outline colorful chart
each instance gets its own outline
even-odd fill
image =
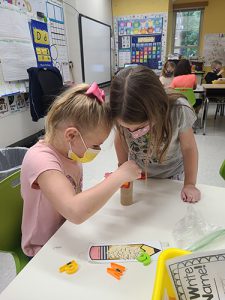
[[[159,69],[161,66],[161,35],[155,35],[153,36],[132,36],[131,60],[131,63],[135,63],[142,64],[146,65],[153,69]]]
[[[118,67],[123,68],[125,64],[142,64],[147,66],[153,69],[162,69],[162,58],[163,54],[162,43],[162,39],[165,38],[164,30],[163,17],[156,16],[154,17],[142,18],[138,19],[138,17],[129,19],[123,18],[118,20],[117,24],[118,40],[118,53],[117,51],[118,59]]]
[[[118,32],[119,36],[127,35],[152,34],[162,33],[163,23],[163,18],[152,18],[148,19],[143,19],[137,20],[139,19],[129,20],[126,21],[124,20],[118,22]]]

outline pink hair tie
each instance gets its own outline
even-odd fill
[[[105,102],[105,92],[101,89],[99,87],[96,82],[93,82],[89,88],[86,92],[85,94],[88,95],[92,95],[96,97],[98,101],[98,102],[102,103]]]

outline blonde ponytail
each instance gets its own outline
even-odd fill
[[[55,132],[61,124],[68,124],[68,126],[73,126],[77,128],[82,132],[93,129],[100,125],[110,130],[112,126],[112,122],[108,103],[99,103],[95,97],[84,94],[88,90],[89,86],[88,84],[79,84],[69,89],[58,97],[53,103],[47,115],[45,123],[45,128],[46,132],[45,139],[48,142],[52,140],[54,136]]]

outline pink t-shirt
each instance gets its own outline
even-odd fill
[[[57,170],[61,172],[66,176],[73,186],[76,192],[79,193],[82,188],[82,168],[81,164],[73,161],[65,157],[56,151],[53,147],[49,146],[42,141],[40,141],[28,150],[23,161],[21,171],[21,192],[24,202],[23,208],[22,229],[22,248],[25,254],[29,256],[34,256],[40,249],[59,228],[65,221],[64,217],[58,213],[47,198],[43,194],[38,185],[37,180],[38,176],[47,170]]]
[[[195,74],[188,74],[186,75],[182,75],[174,77],[172,82],[170,86],[172,88],[193,88],[196,84],[197,86],[197,78]]]

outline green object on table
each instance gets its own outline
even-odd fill
[[[21,248],[21,227],[22,219],[23,201],[20,192],[20,170],[7,177],[0,182],[0,245],[0,252],[7,252],[12,254],[15,262],[17,275],[29,261],[29,259],[23,252]]]
[[[151,259],[150,255],[145,252],[141,252],[137,258],[138,261],[142,263],[143,263],[144,266],[146,266],[150,264],[151,263]]]
[[[194,105],[196,102],[196,100],[194,92],[192,88],[175,88],[175,90],[176,90],[182,94],[186,97],[188,101],[191,106],[195,106]]]
[[[207,235],[200,239],[194,243],[189,247],[185,250],[193,251],[196,251],[206,246],[212,242],[216,239],[220,237],[225,235],[225,229],[217,229],[219,230],[215,230]]]
[[[225,160],[224,160],[220,168],[220,171],[219,172],[222,178],[225,180]]]

